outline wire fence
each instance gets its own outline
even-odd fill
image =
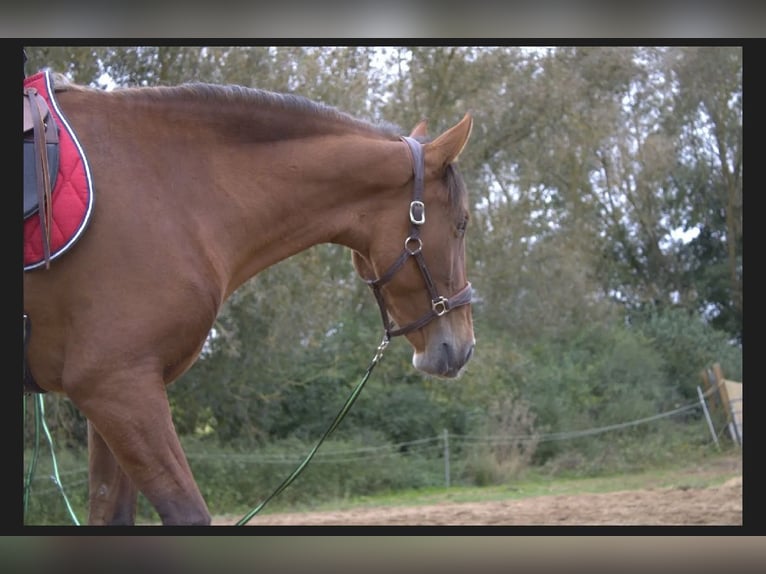
[[[516,445],[526,442],[537,443],[578,439],[622,430],[685,414],[704,407],[704,400],[715,389],[710,389],[701,395],[700,400],[654,415],[621,423],[585,429],[546,433],[489,435],[480,435],[449,433],[446,429],[441,434],[409,441],[351,448],[338,448],[329,443],[324,450],[320,450],[311,463],[317,465],[339,464],[369,461],[389,457],[398,457],[405,451],[439,455],[444,458],[446,485],[450,485],[449,456],[461,447],[463,450],[482,445],[489,446]],[[266,453],[200,452],[191,451],[186,453],[190,461],[238,463],[244,465],[295,465],[305,457],[305,452]],[[59,471],[58,475],[67,488],[87,485],[87,466]],[[55,477],[42,473],[32,479],[36,483],[48,481],[53,483],[49,489],[35,488],[39,495],[58,492]]]

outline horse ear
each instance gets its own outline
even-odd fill
[[[424,138],[427,137],[427,120],[423,119],[414,127],[409,137],[415,138],[420,137]]]
[[[443,133],[431,142],[423,146],[428,148],[441,165],[445,166],[455,161],[466,146],[472,130],[473,120],[470,113],[466,113],[463,119],[457,124]]]

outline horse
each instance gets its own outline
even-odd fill
[[[465,272],[465,232],[469,217],[468,193],[456,163],[469,138],[473,121],[470,113],[436,137],[428,137],[425,119],[404,136],[391,124],[373,123],[308,98],[242,86],[193,82],[172,86],[128,87],[105,91],[71,82],[55,75],[56,108],[76,134],[88,162],[95,198],[89,223],[73,247],[43,267],[24,270],[23,307],[32,327],[25,355],[29,375],[42,391],[63,394],[85,416],[88,428],[88,525],[134,525],[138,491],[153,505],[163,525],[209,525],[212,517],[191,472],[174,427],[165,388],[188,370],[197,359],[225,301],[239,286],[270,266],[320,243],[347,246],[355,272],[371,286],[388,336],[403,335],[412,347],[414,368],[434,377],[457,378],[472,355],[475,343],[470,301],[472,289]]]

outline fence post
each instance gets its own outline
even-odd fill
[[[720,451],[720,445],[709,413],[707,407],[703,394],[701,390],[700,386],[696,386],[698,394],[704,413],[709,429],[717,447]]]
[[[449,488],[450,486],[450,471],[449,448],[449,444],[448,431],[445,427],[443,432],[444,444],[445,478],[446,487]]]

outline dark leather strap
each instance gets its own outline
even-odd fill
[[[43,246],[43,251],[46,270],[50,265],[50,234],[52,225],[51,180],[48,166],[47,143],[58,143],[58,134],[44,98],[39,94],[35,88],[28,88],[24,91],[29,100],[31,117],[33,126],[33,133],[35,156],[36,183],[39,209],[41,235]],[[46,126],[45,119],[48,115],[48,126]]]
[[[25,394],[36,393],[47,393],[47,391],[39,386],[34,379],[28,366],[27,357],[27,345],[31,332],[31,321],[28,315],[24,312],[23,317],[23,389]]]

